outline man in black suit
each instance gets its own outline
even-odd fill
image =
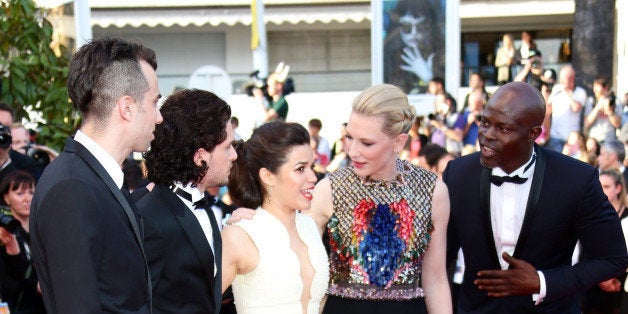
[[[155,313],[219,313],[221,305],[221,257],[222,247],[219,227],[208,200],[215,200],[206,191],[208,187],[223,186],[227,184],[231,163],[238,157],[232,145],[234,134],[230,121],[231,109],[223,100],[210,92],[198,90],[182,90],[168,97],[161,109],[164,122],[155,128],[155,138],[151,143],[151,149],[144,155],[149,181],[154,182],[156,186],[137,203],[144,220],[145,238],[144,242],[150,270],[153,292],[153,307]]]
[[[74,106],[82,113],[83,122],[73,139],[68,139],[63,153],[46,169],[39,182],[31,205],[30,230],[33,257],[47,311],[51,313],[151,313],[151,297],[150,280],[143,249],[141,222],[137,212],[120,189],[123,182],[122,162],[133,151],[144,151],[148,149],[156,123],[160,123],[162,119],[157,106],[160,97],[155,70],[157,66],[154,52],[148,48],[121,40],[105,38],[93,41],[81,47],[69,65],[68,90]]]
[[[601,189],[596,169],[575,159],[534,145],[534,141],[540,133],[545,113],[544,99],[535,88],[525,83],[516,82],[504,85],[492,97],[483,112],[479,133],[480,152],[463,157],[450,162],[443,176],[449,190],[451,209],[448,242],[448,260],[452,259],[460,246],[464,252],[465,272],[457,307],[459,313],[580,313],[577,294],[598,283],[625,271],[628,264],[625,242],[617,215]],[[571,266],[571,256],[578,239],[590,259]]]

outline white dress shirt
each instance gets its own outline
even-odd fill
[[[199,191],[192,183],[188,183],[188,184],[184,186],[181,183],[177,182],[175,184],[175,189],[180,189],[190,194],[192,201],[190,201],[183,197],[177,195],[194,215],[199,223],[202,229],[211,248],[213,256],[214,249],[213,232],[209,216],[208,216],[212,210],[208,211],[204,209],[195,209],[194,203],[198,201],[204,197],[204,192]],[[217,272],[217,266],[214,258],[214,276]]]
[[[491,222],[496,250],[499,256],[499,261],[502,269],[507,271],[509,264],[503,260],[501,253],[506,252],[512,256],[520,234],[526,210],[528,199],[532,184],[532,178],[536,164],[534,161],[536,158],[534,152],[525,164],[508,175],[501,168],[493,168],[491,174],[498,176],[513,176],[517,175],[522,178],[528,178],[525,183],[519,184],[505,182],[500,186],[491,183],[490,194],[490,202]],[[534,295],[533,300],[539,303],[546,294],[545,280],[542,272],[538,271],[541,290],[538,296]]]

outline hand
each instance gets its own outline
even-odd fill
[[[477,272],[478,278],[473,283],[481,290],[487,292],[488,296],[495,297],[502,297],[520,295],[531,295],[540,292],[540,282],[538,274],[535,268],[530,264],[523,260],[517,259],[504,252],[502,256],[505,261],[512,266],[512,269],[504,270],[486,270]]]
[[[609,292],[619,292],[621,288],[621,284],[619,280],[615,278],[613,278],[606,281],[599,283],[598,285],[602,291]]]
[[[400,68],[405,71],[413,73],[418,77],[424,82],[429,82],[433,77],[432,71],[433,63],[434,53],[431,53],[425,60],[423,57],[417,46],[413,46],[411,47],[405,47],[401,56],[402,59],[405,63],[405,65],[401,65]]]
[[[255,210],[249,208],[241,207],[240,207],[233,212],[229,218],[225,221],[225,225],[231,225],[243,219],[251,220],[255,214]]]
[[[17,255],[20,253],[20,249],[19,244],[15,236],[7,231],[3,228],[0,228],[0,242],[5,248],[8,255]]]

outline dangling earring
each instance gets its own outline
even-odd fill
[[[267,187],[267,191],[266,195],[267,197],[265,201],[264,202],[265,204],[272,205],[271,196],[271,194],[273,187],[269,185]]]

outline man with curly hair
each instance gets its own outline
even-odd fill
[[[199,90],[182,90],[170,96],[160,110],[164,121],[156,127],[150,151],[144,154],[149,181],[156,183],[154,189],[140,200],[137,205],[143,217],[145,232],[144,242],[153,288],[153,313],[219,313],[221,304],[221,237],[217,222],[206,200],[206,188],[227,185],[231,164],[238,157],[232,145],[234,138],[234,131],[230,122],[231,110],[225,102],[211,92]]]

